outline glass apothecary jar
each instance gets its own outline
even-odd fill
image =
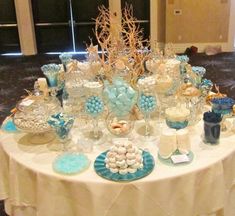
[[[122,137],[126,136],[133,130],[134,126],[134,121],[131,113],[127,113],[123,115],[115,115],[117,114],[110,112],[106,119],[106,123],[107,127],[111,134],[116,135],[114,136]]]

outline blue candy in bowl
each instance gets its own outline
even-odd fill
[[[188,121],[190,114],[190,110],[183,106],[179,105],[178,105],[175,107],[167,108],[165,112],[166,118],[166,123],[168,127],[175,129],[182,129],[188,126]]]

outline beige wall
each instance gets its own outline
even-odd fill
[[[158,38],[158,42],[161,42],[165,43],[166,29],[166,1],[162,0],[158,0],[158,14],[157,18],[158,34],[157,32]]]
[[[235,0],[150,0],[151,4],[150,10],[151,40],[152,47],[155,47],[156,43],[160,43],[160,46],[164,46],[164,43],[169,43],[173,41],[176,51],[180,52],[185,50],[185,48],[193,44],[199,47],[199,50],[203,50],[207,44],[221,44],[224,51],[233,51],[233,47],[235,30]],[[32,55],[37,53],[37,51],[31,5],[31,0],[15,0],[17,19],[19,31],[21,50],[24,55]],[[110,8],[112,11],[117,13],[119,20],[121,15],[121,7],[120,0],[109,0],[110,4]],[[175,9],[182,9],[182,15],[176,17],[173,13]]]
[[[218,42],[220,43],[228,41],[229,20],[230,8],[231,0],[167,0],[166,11],[166,43],[211,43]],[[174,15],[174,9],[182,9],[182,15]]]
[[[15,0],[16,15],[17,19],[18,28],[20,43],[21,51],[23,55],[32,55],[37,54],[36,40],[35,35],[34,25],[32,11],[31,1],[29,0],[23,0],[25,1],[19,0]]]
[[[151,46],[153,49],[157,47],[163,48],[165,41],[166,23],[166,1],[164,0],[150,0],[150,30]]]

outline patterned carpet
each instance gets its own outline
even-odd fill
[[[0,56],[0,123],[10,114],[10,110],[14,107],[17,101],[26,93],[24,89],[32,90],[34,82],[38,77],[42,77],[43,75],[40,68],[43,64],[54,63],[60,63],[58,55],[38,55],[36,56],[25,57],[23,56],[18,56],[6,57]],[[214,56],[207,56],[204,54],[195,54],[190,57],[190,64],[197,66],[203,66],[207,69],[206,78],[211,79],[215,83],[220,86],[222,92],[228,94],[228,96],[235,98],[235,53],[221,53]],[[3,209],[2,203],[0,201],[0,216],[5,216]],[[80,59],[84,56],[75,56],[76,59]]]

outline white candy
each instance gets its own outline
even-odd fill
[[[135,153],[127,153],[126,156],[127,159],[132,160],[130,159],[135,159],[136,157]]]
[[[129,153],[135,153],[135,149],[134,148],[130,148],[126,151]]]
[[[114,152],[109,151],[107,154],[107,156],[108,158],[113,157],[115,157],[117,154]]]
[[[117,173],[119,170],[116,168],[110,168],[110,171],[113,173]]]
[[[135,173],[137,170],[138,169],[132,168],[128,168],[128,172],[131,173]]]
[[[127,158],[126,162],[127,164],[131,166],[131,165],[135,164],[135,160],[128,160]]]
[[[117,161],[116,164],[118,167],[123,167],[126,163],[126,161],[124,160],[120,161]]]
[[[125,168],[126,169],[121,169],[119,170],[119,174],[123,175],[127,174],[128,170]]]
[[[118,153],[121,154],[125,154],[126,152],[126,148],[123,147],[119,147],[118,149]]]
[[[135,163],[131,166],[130,167],[134,169],[138,169],[140,167],[140,163],[138,162]]]
[[[119,154],[121,155],[116,155],[116,160],[119,161],[127,159],[125,158],[127,157],[123,154]]]
[[[116,158],[114,156],[113,158],[109,158],[109,162],[114,163],[116,162]]]
[[[115,163],[109,163],[110,168],[116,168],[117,166],[117,164]]]

